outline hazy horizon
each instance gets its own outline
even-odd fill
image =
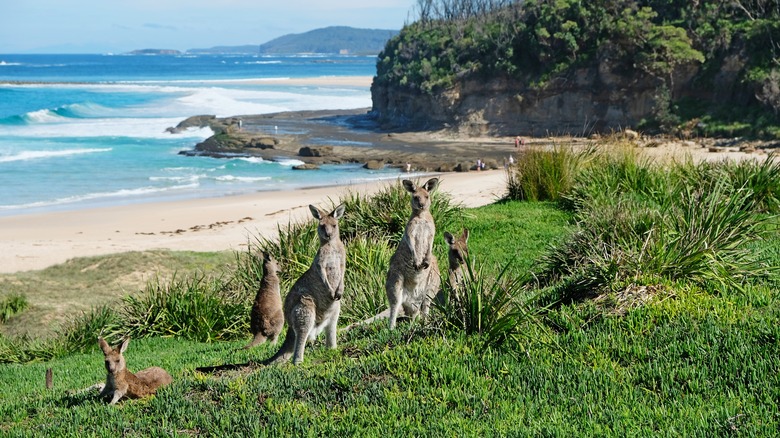
[[[285,35],[303,33],[320,28],[342,26],[365,29],[399,30],[407,22],[416,0],[377,0],[368,6],[358,0],[335,0],[325,4],[308,0],[289,0],[285,2],[262,2],[246,0],[229,0],[218,2],[169,0],[165,2],[145,0],[110,4],[79,0],[64,2],[57,0],[27,0],[6,5],[0,20],[0,54],[83,54],[126,53],[134,50],[153,49],[185,51],[223,46],[259,45]]]

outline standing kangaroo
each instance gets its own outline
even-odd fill
[[[452,287],[459,287],[463,281],[463,270],[462,268],[465,263],[468,256],[468,246],[469,230],[464,228],[460,237],[456,238],[450,233],[445,231],[444,236],[445,241],[448,245],[449,275],[449,282]]]
[[[110,347],[104,339],[98,337],[98,343],[104,354],[107,373],[106,382],[98,397],[104,398],[111,397],[110,404],[115,404],[124,396],[131,398],[142,398],[155,393],[158,388],[172,382],[172,378],[168,372],[158,367],[150,367],[134,374],[127,370],[125,359],[123,355],[127,348],[130,339],[125,339],[118,349]]]
[[[386,283],[386,291],[389,303],[389,329],[395,328],[397,318],[402,308],[405,315],[414,319],[419,313],[427,315],[431,300],[439,290],[440,280],[437,260],[432,250],[435,233],[435,222],[429,210],[431,201],[429,196],[438,186],[438,178],[431,178],[423,186],[417,187],[411,180],[403,180],[403,185],[411,194],[412,214],[406,226],[404,234],[395,252],[391,258]]]
[[[279,268],[276,261],[270,253],[266,252],[263,255],[263,276],[250,313],[251,331],[254,337],[252,341],[243,348],[248,349],[263,343],[268,339],[272,343],[276,343],[278,337],[282,330],[284,323],[284,315],[280,291],[280,281],[278,275]]]
[[[467,244],[469,236],[469,230],[464,228],[460,237],[456,238],[450,232],[444,231],[444,237],[445,241],[448,245],[449,275],[448,280],[449,290],[451,291],[462,286],[463,282],[463,266],[466,262],[468,255],[468,248]],[[440,289],[435,298],[435,302],[439,305],[444,305],[446,301],[444,289]]]
[[[327,331],[327,347],[336,348],[337,324],[340,312],[340,302],[344,289],[344,280],[346,260],[346,250],[340,238],[338,219],[344,215],[345,205],[341,204],[328,214],[312,205],[309,206],[313,217],[319,221],[317,229],[320,243],[320,247],[310,267],[294,284],[285,298],[284,313],[288,326],[286,337],[278,352],[263,364],[282,363],[288,361],[292,355],[294,364],[300,364],[303,359],[305,345],[307,340],[312,341],[323,331]]]

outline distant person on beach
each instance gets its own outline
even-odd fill
[[[520,144],[521,139],[519,138],[521,137],[517,136],[515,138],[515,147],[518,148]]]
[[[406,172],[411,172],[411,164],[407,162],[406,165]]]
[[[511,154],[509,157],[509,166],[513,166],[515,162],[513,157]]]
[[[240,132],[242,129],[243,122],[242,119],[238,119],[238,126]]]
[[[476,164],[476,170],[478,171],[482,170],[483,166],[483,162],[482,162],[481,158],[478,158]]]

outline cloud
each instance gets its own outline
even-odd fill
[[[176,26],[160,24],[156,23],[143,23],[142,27],[151,29],[155,29],[170,30],[175,31],[179,29]]]

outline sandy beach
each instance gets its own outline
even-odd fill
[[[252,194],[193,200],[136,204],[122,206],[0,217],[0,241],[4,242],[0,256],[0,274],[42,269],[78,257],[157,249],[204,251],[240,250],[256,236],[274,237],[278,225],[310,219],[308,204],[326,206],[348,192],[370,194],[387,185],[386,181],[346,186],[323,187],[288,191],[266,191]],[[269,125],[288,124],[293,132],[306,131],[307,135],[294,135],[288,148],[271,149],[271,155],[286,154],[293,157],[309,137],[338,139],[373,145],[369,147],[334,146],[338,154],[356,161],[377,160],[387,163],[412,163],[416,171],[431,172],[437,160],[459,161],[471,166],[478,157],[492,163],[498,170],[435,173],[443,179],[439,189],[467,207],[486,205],[502,197],[506,188],[506,176],[502,166],[510,156],[521,153],[514,143],[514,137],[468,137],[450,131],[400,132],[388,133],[370,129],[352,129],[345,124],[328,121],[335,114],[358,114],[364,110],[298,112],[245,116],[245,132],[266,133]],[[708,148],[706,144],[691,141],[659,143],[651,139],[652,147],[640,147],[646,154],[656,160],[691,158],[695,160],[764,159],[767,153],[760,150],[752,154],[743,153],[737,148]],[[268,79],[268,83],[326,86],[370,86],[371,76]],[[588,144],[590,140],[579,138],[528,138],[527,148],[548,148],[557,144],[577,146]]]
[[[257,235],[274,236],[278,225],[310,219],[308,204],[328,207],[341,196],[348,193],[370,194],[391,183],[387,181],[346,186],[326,187],[290,191],[258,192],[254,194],[172,202],[150,203],[83,210],[0,217],[0,239],[3,243],[3,250],[0,254],[0,274],[42,269],[78,257],[157,249],[205,251],[241,250]],[[504,170],[441,174],[440,190],[469,208],[493,203],[505,193],[506,178]]]

